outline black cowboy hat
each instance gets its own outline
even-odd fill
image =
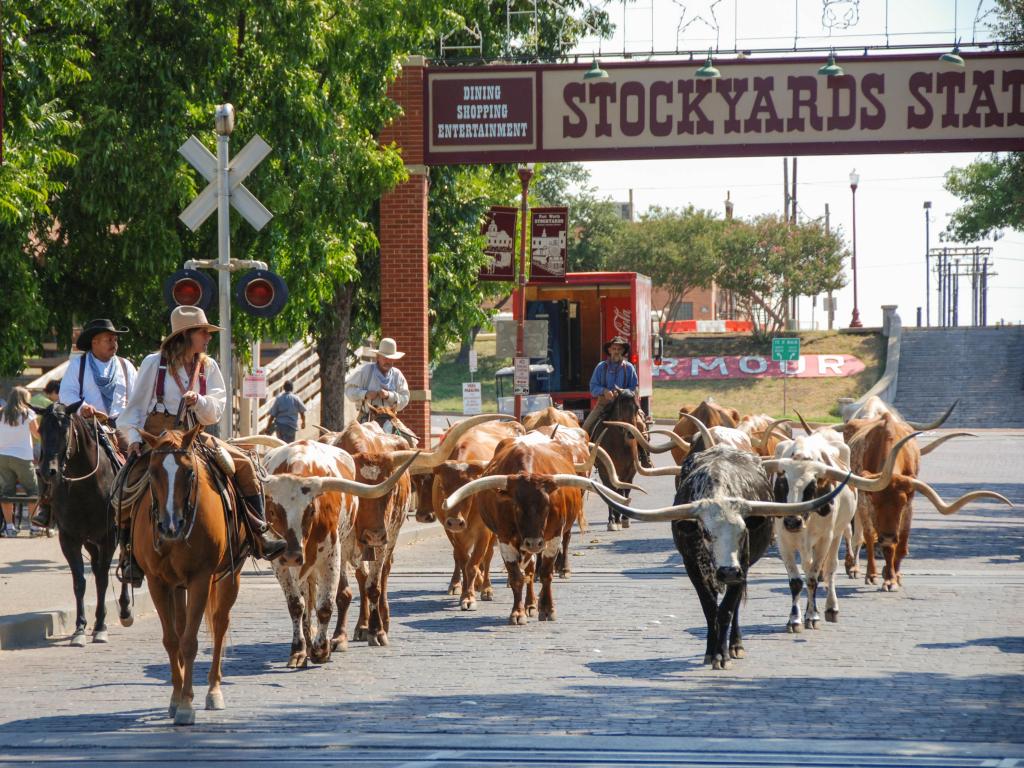
[[[91,341],[97,334],[107,332],[118,334],[128,333],[128,328],[116,328],[110,319],[93,319],[86,324],[76,341],[76,349],[83,351],[90,351],[91,347]]]
[[[624,347],[623,357],[628,357],[631,350],[631,346],[628,340],[621,336],[616,336],[605,343],[603,349],[606,357],[609,353],[609,349],[611,345],[616,344]]]

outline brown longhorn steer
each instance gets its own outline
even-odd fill
[[[503,440],[481,476],[465,485],[445,500],[442,508],[446,513],[471,497],[483,522],[497,537],[501,554],[507,569],[514,602],[508,622],[513,625],[526,625],[528,615],[537,614],[540,620],[554,621],[557,616],[551,587],[556,558],[576,520],[583,520],[582,490],[590,487],[587,479],[577,475],[572,456],[566,447],[536,432],[525,436]],[[542,584],[538,609],[533,583],[535,570],[539,571]]]
[[[523,425],[527,431],[532,431],[542,427],[561,425],[567,427],[579,427],[580,423],[574,413],[550,406],[545,409],[528,415],[523,418]]]
[[[694,437],[699,431],[692,420],[685,418],[686,413],[698,420],[708,428],[717,426],[736,427],[740,420],[740,414],[736,409],[719,406],[713,399],[708,398],[696,406],[683,406],[678,413],[680,417],[672,431],[687,442],[692,442]],[[678,446],[672,447],[672,455],[677,465],[681,465],[688,453]]]
[[[884,412],[879,419],[848,421],[844,428],[844,438],[850,449],[851,469],[862,477],[854,476],[850,483],[860,490],[856,515],[858,540],[862,531],[868,560],[865,582],[875,584],[877,577],[874,550],[876,537],[880,542],[885,560],[882,589],[895,592],[902,583],[900,565],[908,553],[914,491],[919,491],[944,515],[951,515],[976,498],[992,498],[1013,505],[1000,494],[985,490],[970,492],[947,505],[929,485],[917,479],[921,453],[916,441],[908,440],[909,436],[915,435],[914,428],[890,412]],[[854,578],[859,570],[857,553],[860,547],[855,543],[852,553],[848,551],[846,565],[847,573]],[[893,462],[886,462],[887,455],[899,441],[906,441]],[[891,480],[882,482],[890,472]]]

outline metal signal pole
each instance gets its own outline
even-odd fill
[[[516,358],[525,358],[525,327],[526,301],[525,297],[526,281],[526,236],[528,209],[528,188],[533,175],[533,164],[524,164],[519,166],[518,173],[521,183],[521,206],[520,239],[516,304],[518,319],[516,330]],[[516,420],[520,420],[522,415],[522,396],[517,389],[514,396],[514,415]]]

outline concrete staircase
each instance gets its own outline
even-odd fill
[[[895,405],[905,418],[916,421],[932,421],[954,400],[960,397],[960,403],[944,427],[1024,427],[1024,328],[1017,326],[1002,327],[938,329],[903,329]]]

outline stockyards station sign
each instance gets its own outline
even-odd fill
[[[503,65],[426,70],[426,164],[746,156],[1024,150],[1024,51],[970,55],[964,68],[950,67],[933,54],[908,56],[854,56],[839,58],[845,75],[830,77],[816,75],[821,59],[787,58],[715,61],[723,76],[717,79],[696,79],[697,61],[605,64],[608,80],[583,81],[586,65]]]
[[[663,358],[662,363],[653,367],[653,379],[657,381],[677,381],[770,378],[827,378],[848,377],[862,372],[865,368],[863,362],[854,356],[842,354],[801,355],[797,361],[773,361],[770,356],[722,356]]]

